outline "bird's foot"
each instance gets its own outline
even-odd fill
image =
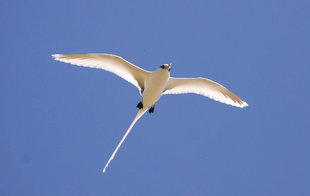
[[[136,107],[140,109],[144,108],[143,107],[142,101],[141,103],[140,101]]]
[[[152,106],[148,111],[150,114],[154,112],[155,108],[155,106]]]

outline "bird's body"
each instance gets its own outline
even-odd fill
[[[145,84],[145,88],[142,94],[142,101],[143,107],[145,107],[149,108],[149,107],[154,105],[159,99],[161,95],[167,84],[168,80],[170,76],[170,72],[169,71],[165,69],[159,68],[151,74],[149,78],[147,79]]]
[[[147,110],[149,107],[149,113],[154,112],[155,105],[161,95],[168,94],[173,94],[194,93],[203,95],[220,102],[242,108],[247,106],[247,103],[245,102],[236,95],[221,85],[208,79],[202,78],[174,78],[170,77],[171,64],[165,64],[161,66],[156,71],[152,72],[147,71],[132,64],[118,56],[109,54],[57,54],[52,55],[56,60],[80,66],[103,69],[111,72],[121,77],[136,86],[139,90],[142,97],[141,101],[138,104],[139,111],[123,137],[111,156],[103,170],[104,173],[110,162],[114,157],[119,148],[131,130],[134,125],[138,120]]]

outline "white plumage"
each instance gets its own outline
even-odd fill
[[[149,76],[151,72],[142,69],[134,65],[120,57],[115,55],[107,54],[55,54],[51,56],[53,56],[55,60],[61,61],[75,65],[86,67],[102,69],[113,73],[124,79],[132,84],[137,87],[140,91],[145,81]]]
[[[176,78],[170,77],[170,71],[171,65],[164,64],[160,68],[153,72],[150,72],[134,65],[118,56],[109,54],[53,54],[54,59],[60,61],[80,66],[102,69],[113,73],[121,77],[137,87],[142,96],[142,100],[138,105],[139,111],[132,123],[115,150],[106,165],[103,171],[104,172],[128,134],[138,119],[146,112],[149,107],[152,107],[149,111],[150,113],[154,111],[155,105],[161,95],[168,94],[176,94],[193,93],[202,95],[223,103],[242,108],[248,106],[248,104],[236,95],[223,86],[211,80],[204,78]]]

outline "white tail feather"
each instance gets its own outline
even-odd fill
[[[115,155],[125,139],[126,139],[127,136],[135,124],[147,110],[148,108],[145,107],[145,108],[139,110],[136,116],[129,127],[125,134],[116,148],[112,154],[110,158],[106,164],[102,172],[104,173],[106,172],[106,168],[108,167],[110,162],[113,160]]]

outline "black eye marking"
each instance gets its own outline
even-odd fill
[[[169,68],[168,70],[170,73],[171,68]]]
[[[165,65],[160,66],[163,70],[165,67]]]

